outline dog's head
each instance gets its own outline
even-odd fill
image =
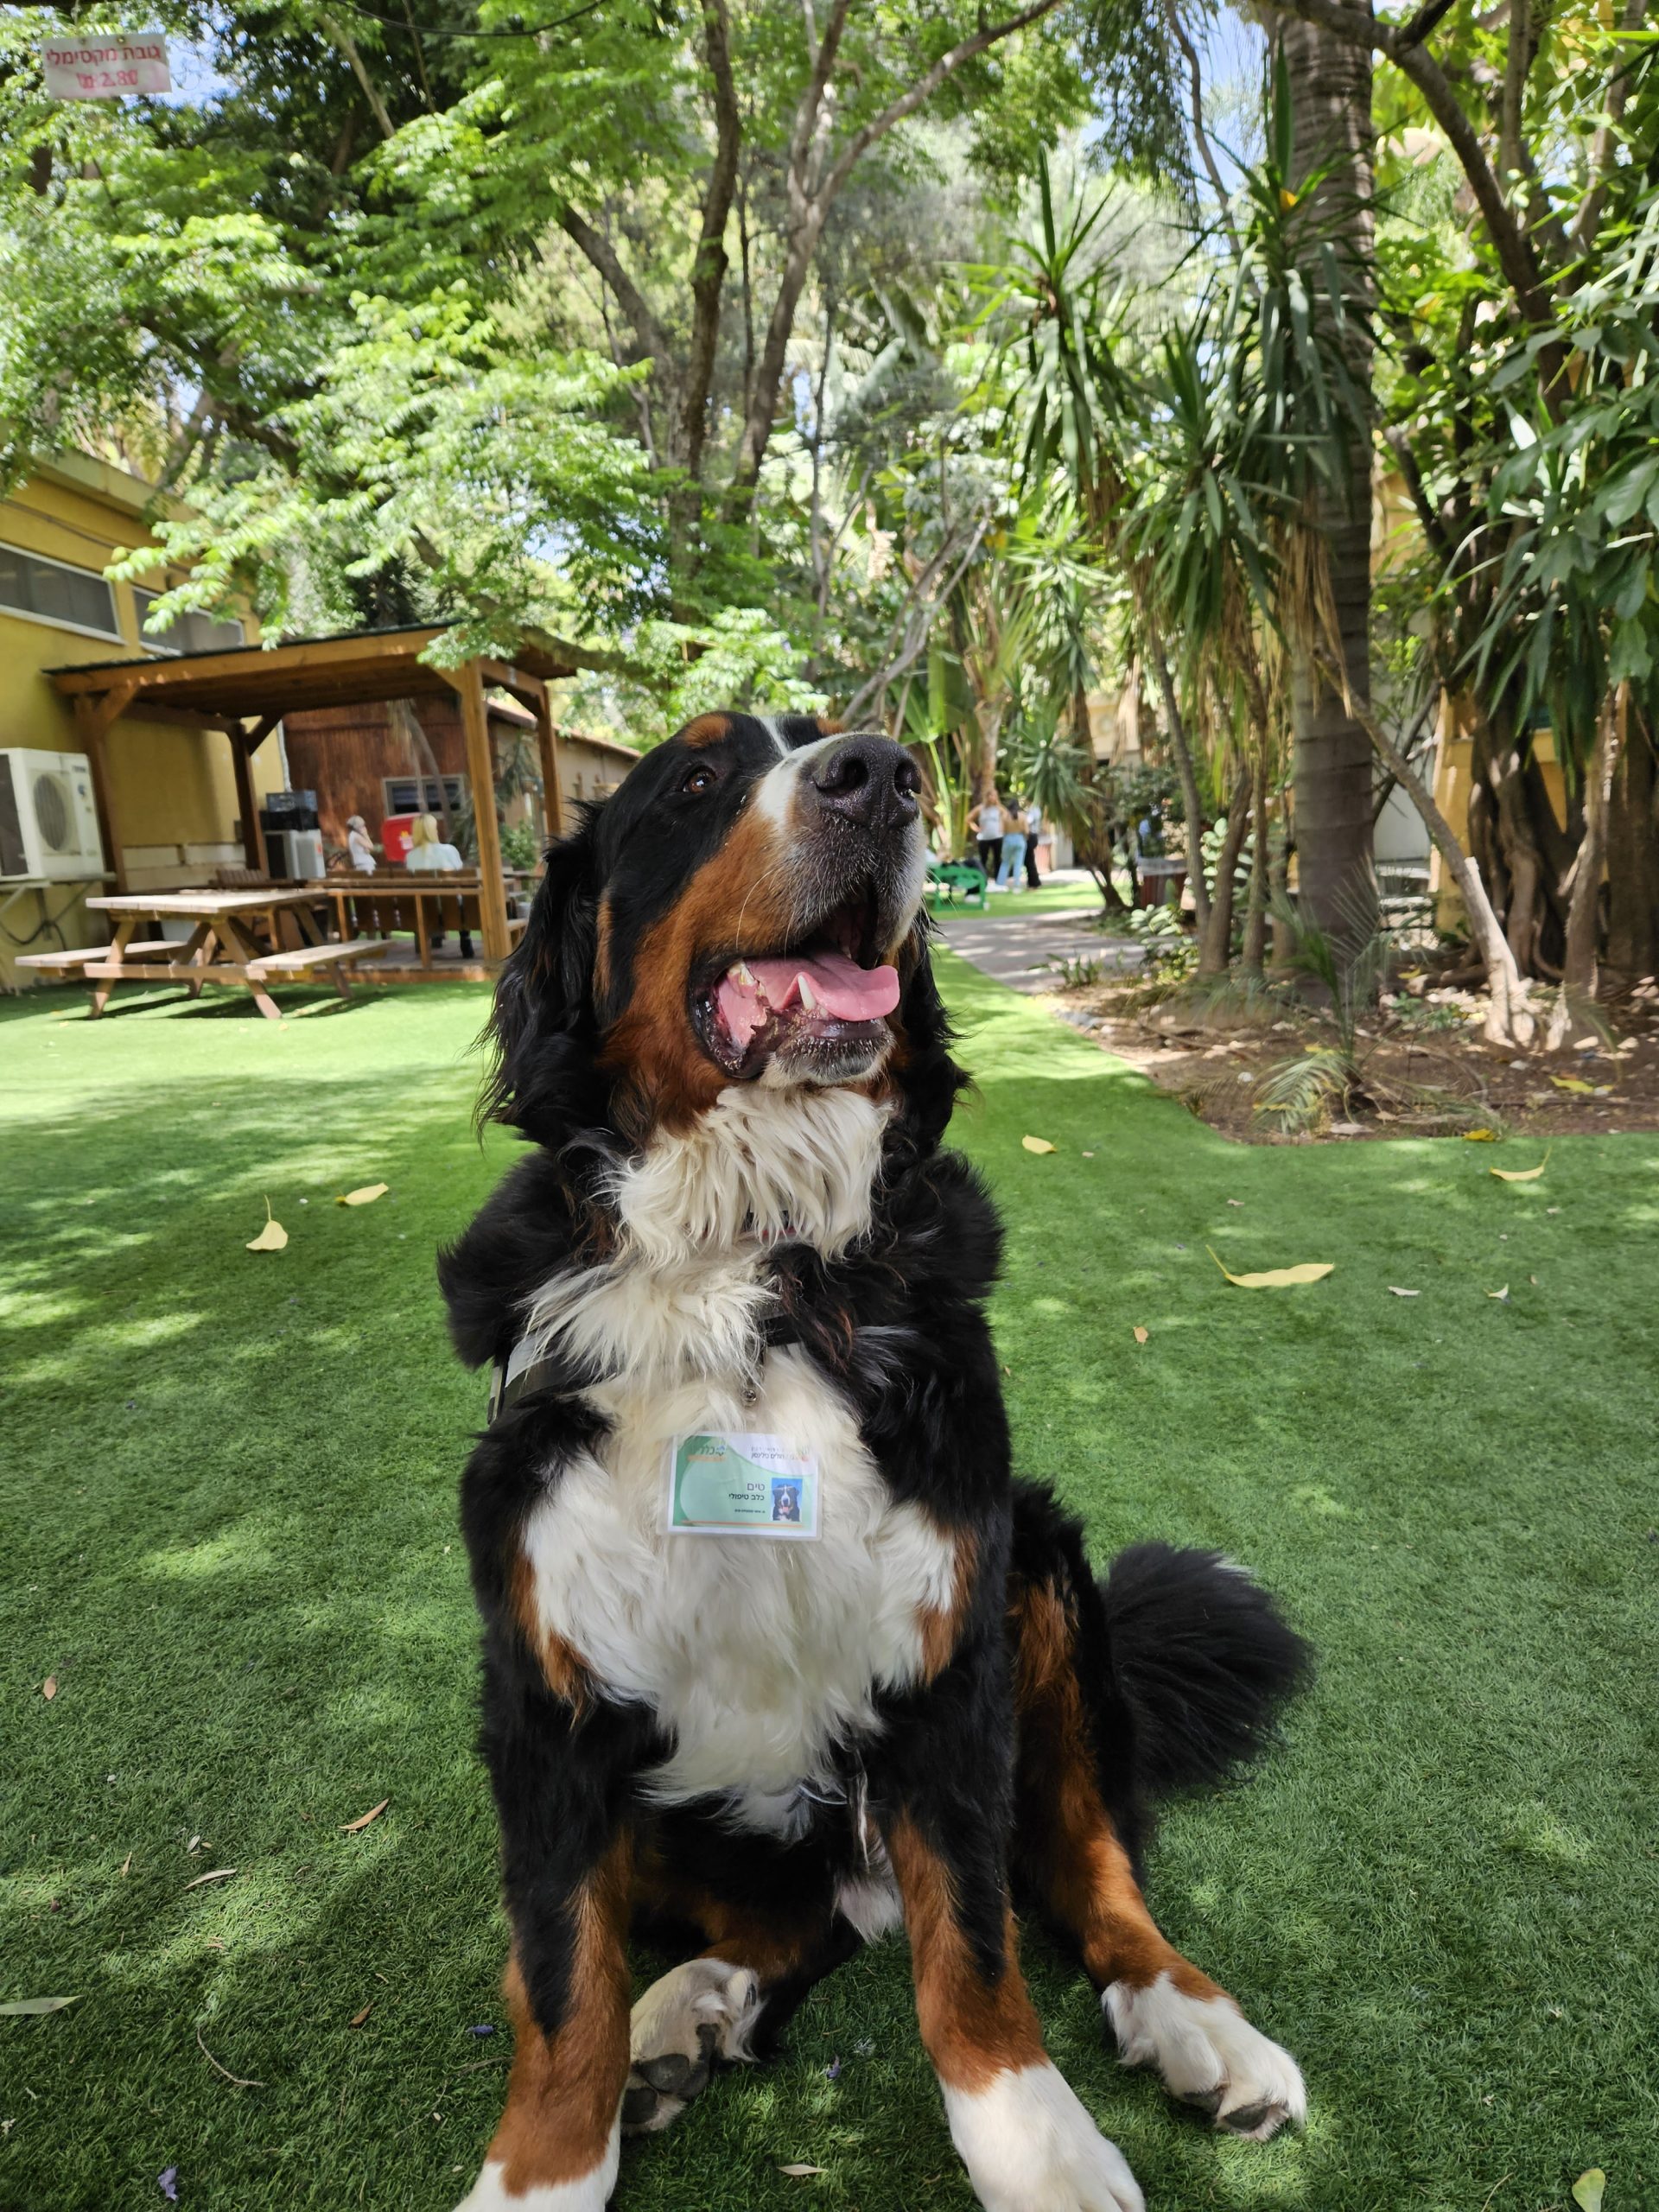
[[[608,801],[588,810],[580,831],[553,848],[529,923],[499,981],[492,1026],[499,1060],[486,1108],[543,1143],[560,1145],[582,1128],[607,1128],[637,1146],[658,1131],[686,1130],[733,1084],[801,1091],[851,1085],[890,1100],[918,1141],[936,1141],[959,1084],[927,957],[923,899],[926,851],[915,764],[899,745],[877,733],[842,733],[810,717],[701,716],[640,760]]]

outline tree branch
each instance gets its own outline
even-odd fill
[[[830,75],[852,0],[836,0],[797,111],[785,176],[790,210],[787,248],[733,473],[733,504],[740,510],[754,486],[769,439],[797,306],[830,210],[862,155],[918,109],[969,60],[1055,10],[1061,0],[1036,0],[1011,19],[986,27],[950,49],[906,92],[853,135],[821,181],[817,173],[825,133]]]
[[[1591,143],[1588,166],[1591,182],[1570,240],[1573,250],[1582,253],[1593,237],[1616,155],[1618,128],[1629,97],[1629,66],[1618,69],[1608,88],[1605,107],[1607,118],[1598,129]],[[1627,34],[1641,31],[1647,13],[1647,0],[1627,0],[1623,29]]]
[[[346,29],[332,16],[325,12],[319,15],[318,21],[347,60],[365,97],[377,125],[384,139],[390,140],[395,136],[395,127],[378,89],[369,73],[355,41]]]
[[[1055,10],[1061,0],[1033,0],[1033,3],[1001,23],[988,25],[943,54],[917,84],[853,136],[825,181],[821,194],[827,205],[839,191],[862,154],[926,102],[935,91],[969,60]]]
[[[1165,0],[1166,13],[1171,33],[1186,60],[1190,83],[1193,137],[1212,187],[1217,195],[1221,218],[1236,256],[1241,251],[1240,239],[1230,213],[1229,197],[1209,140],[1204,119],[1200,60],[1186,33],[1177,0]]]
[[[1500,170],[1505,176],[1522,173],[1521,132],[1524,92],[1535,48],[1532,29],[1530,0],[1510,0],[1500,109],[1498,156]]]
[[[681,442],[688,475],[694,480],[700,476],[719,329],[720,307],[728,259],[724,241],[737,181],[742,130],[730,55],[730,25],[726,0],[704,0],[703,15],[706,53],[713,80],[716,139],[715,157],[703,202],[702,227],[691,275],[693,322],[681,417]]]
[[[612,293],[635,335],[642,356],[652,360],[663,378],[671,374],[671,356],[663,332],[647,301],[624,267],[610,242],[573,207],[567,206],[559,212],[559,226],[588,261]]]
[[[1451,10],[1457,0],[1427,0],[1395,35],[1402,50],[1420,45]]]

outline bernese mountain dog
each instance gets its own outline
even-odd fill
[[[440,1266],[454,1340],[465,1361],[493,1370],[488,1424],[464,1472],[462,1521],[483,1626],[483,1746],[499,1816],[515,2049],[504,2113],[464,2212],[601,2212],[617,2181],[620,2137],[667,2127],[724,2063],[763,2058],[816,1981],[891,1930],[908,1936],[920,2031],[970,2183],[988,2212],[1141,2212],[1137,2183],[1048,2056],[1017,1957],[1014,1896],[1052,1920],[1097,1987],[1117,2050],[1237,2135],[1262,2138],[1305,2113],[1298,2065],[1159,1932],[1139,1882],[1150,1809],[1162,1795],[1230,1775],[1262,1746],[1306,1650],[1258,1586],[1214,1554],[1138,1543],[1096,1579],[1077,1524],[1039,1484],[1015,1479],[985,1300],[998,1263],[999,1226],[986,1189],[941,1139],[963,1082],[930,965],[918,769],[897,742],[810,719],[705,714],[646,756],[550,855],[528,925],[498,984],[486,1107],[531,1145]],[[682,1960],[630,2008],[632,1930]]]

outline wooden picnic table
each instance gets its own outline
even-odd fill
[[[187,983],[194,997],[207,982],[246,988],[266,1019],[280,1019],[280,1011],[264,987],[269,982],[329,977],[343,997],[349,995],[348,969],[359,959],[382,957],[386,948],[378,939],[326,942],[317,918],[317,888],[273,888],[164,891],[88,898],[87,908],[111,914],[117,924],[111,944],[91,950],[78,963],[50,955],[54,967],[77,965],[92,990],[93,1017],[102,1014],[115,982],[165,980]],[[141,922],[185,919],[195,924],[189,938],[170,945],[164,940],[137,941]]]
[[[332,875],[321,880],[317,887],[334,903],[340,937],[360,938],[397,931],[414,935],[420,969],[430,969],[433,931],[482,934],[481,879],[475,874],[391,868],[372,874]],[[524,928],[523,919],[509,918],[509,937],[515,940]]]

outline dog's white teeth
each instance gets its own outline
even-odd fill
[[[795,978],[795,985],[804,1007],[810,1014],[817,1009],[817,1001],[809,978],[804,972],[799,972]]]
[[[757,988],[756,980],[745,961],[739,959],[728,971],[729,976],[742,988],[752,989]]]

